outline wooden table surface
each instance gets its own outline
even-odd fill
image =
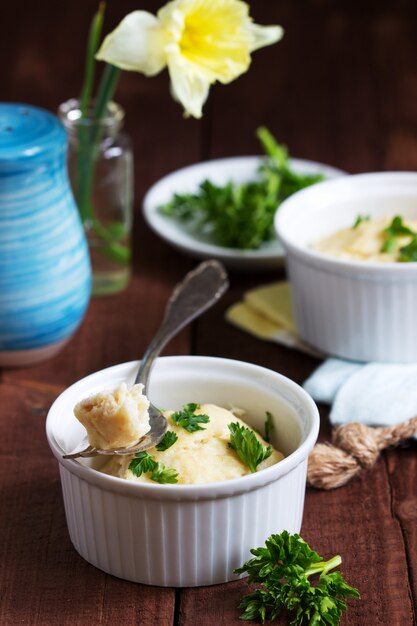
[[[203,588],[177,590],[143,586],[116,579],[87,564],[73,549],[66,528],[57,464],[46,443],[44,428],[47,409],[61,390],[78,379],[101,368],[140,357],[157,328],[170,290],[196,262],[171,248],[149,231],[141,216],[141,200],[146,189],[161,176],[180,167],[208,158],[259,153],[254,130],[263,123],[298,157],[325,162],[352,172],[398,169],[417,170],[417,6],[414,0],[279,0],[258,0],[250,10],[258,23],[281,23],[287,31],[282,43],[255,53],[250,71],[230,86],[215,86],[201,121],[183,119],[179,106],[170,99],[166,72],[153,79],[124,72],[116,97],[127,110],[126,127],[134,143],[136,196],[134,274],[128,289],[121,294],[93,300],[81,328],[58,356],[44,363],[24,369],[4,369],[0,374],[0,625],[73,625],[138,624],[150,626],[238,625],[238,599],[247,586],[244,581]],[[323,557],[342,554],[344,575],[362,594],[361,601],[351,601],[342,624],[366,626],[407,626],[415,623],[417,601],[417,445],[413,443],[384,453],[374,468],[333,493],[307,489],[302,535]],[[0,11],[1,99],[35,104],[53,110],[62,101],[79,93],[88,23],[96,5],[95,0],[67,3],[39,0],[35,3],[4,3]],[[225,323],[223,312],[249,288],[283,278],[284,272],[230,273],[231,288],[219,304],[171,342],[164,354],[214,355],[253,362],[279,371],[300,383],[318,366],[318,360],[251,337]],[[158,2],[122,0],[109,4],[106,25],[108,31],[128,12],[136,8],[156,10]],[[320,406],[322,439],[330,434],[326,407]]]

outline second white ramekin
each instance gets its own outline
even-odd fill
[[[417,220],[417,173],[388,172],[354,175],[320,183],[295,194],[282,204],[275,217],[275,228],[286,253],[286,263],[292,290],[296,327],[301,338],[322,352],[341,357],[361,361],[393,362],[404,363],[417,362],[417,334],[415,330],[415,318],[417,307],[417,263],[381,263],[333,258],[314,251],[311,246],[316,241],[340,229],[351,226],[358,215],[369,215],[373,218],[400,215]]]
[[[61,453],[75,449],[85,432],[73,415],[73,407],[79,399],[103,389],[113,388],[123,381],[133,382],[138,363],[126,363],[100,371],[77,382],[61,394],[49,411],[46,424],[48,441],[59,463],[66,516],[71,539],[76,550],[93,565],[118,577],[141,583],[163,586],[193,586],[220,583],[236,578],[232,571],[250,558],[250,548],[262,546],[269,535],[285,529],[292,533],[300,531],[306,482],[307,457],[317,438],[319,423],[318,409],[306,392],[294,382],[270,370],[251,364],[226,359],[203,357],[165,357],[158,360],[152,374],[149,395],[153,403],[160,407],[176,409],[189,402],[212,402],[223,406],[234,405],[246,408],[248,423],[263,431],[266,411],[270,411],[274,420],[274,443],[287,457],[279,463],[259,472],[233,480],[202,485],[164,485],[132,482],[106,475],[95,470],[87,460],[81,462],[63,459]]]

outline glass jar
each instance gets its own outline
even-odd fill
[[[93,275],[92,295],[103,295],[117,292],[125,288],[129,281],[131,270],[131,234],[133,218],[133,158],[130,140],[121,130],[124,118],[124,110],[114,102],[109,103],[106,113],[100,120],[95,120],[92,108],[87,112],[87,116],[82,117],[78,100],[72,99],[60,105],[59,115],[69,135],[68,166],[69,177],[89,246]]]

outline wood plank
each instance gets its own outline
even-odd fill
[[[386,461],[380,460],[376,467],[344,487],[330,492],[325,492],[312,489],[307,490],[304,519],[301,534],[314,550],[327,559],[339,553],[343,559],[341,570],[347,581],[361,590],[361,600],[348,600],[348,609],[342,624],[354,626],[365,624],[401,626],[414,624],[414,611],[410,596],[411,591],[408,582],[407,560],[404,553],[404,541],[400,525],[404,526],[409,540],[409,553],[415,546],[415,523],[416,509],[415,496],[408,495],[399,508],[399,514],[392,514],[393,503],[387,477]],[[234,583],[183,591],[181,598],[180,626],[192,626],[196,620],[203,626],[215,623],[219,625],[239,624],[238,599],[248,591],[244,580]],[[406,471],[412,468],[406,466],[401,478],[408,476],[403,488],[403,492],[415,494],[415,488],[410,485],[413,474]],[[283,625],[288,623],[288,616],[283,616],[275,622]],[[415,469],[415,449],[411,463]],[[413,566],[413,577],[415,594],[415,570]],[[403,462],[396,457],[399,466]]]
[[[134,73],[123,73],[117,97],[126,109],[126,127],[134,143],[136,187],[134,277],[127,291],[114,297],[93,300],[81,329],[60,354],[46,363],[19,370],[3,370],[0,375],[0,535],[1,625],[38,624],[74,623],[168,625],[239,624],[237,602],[247,587],[244,581],[180,592],[122,582],[93,568],[76,554],[67,535],[56,463],[46,445],[43,420],[50,403],[63,388],[92,371],[140,356],[157,327],[170,290],[194,263],[150,233],[141,216],[140,201],[146,189],[163,174],[201,158],[260,152],[253,130],[265,123],[296,156],[325,161],[354,172],[382,168],[417,168],[415,97],[417,93],[417,8],[414,0],[363,2],[315,0],[252,3],[251,12],[259,23],[282,23],[287,31],[282,43],[255,53],[250,72],[231,85],[214,87],[202,122],[182,119],[180,107],[169,96],[167,74],[149,80]],[[416,473],[416,443],[407,448],[389,451],[370,472],[335,492],[307,491],[303,535],[324,557],[341,552],[345,577],[362,591],[362,601],[352,601],[343,624],[358,626],[369,624],[412,625],[417,604],[416,495],[413,477]],[[0,51],[7,60],[2,75],[4,99],[30,102],[55,110],[59,102],[78,93],[84,52],[78,41],[85,41],[89,20],[97,5],[96,0],[86,0],[80,5],[61,5],[58,13],[50,0],[26,6],[24,21],[18,3],[2,6],[2,22],[9,24],[0,41]],[[246,289],[284,277],[283,271],[255,274],[230,272],[231,289],[218,305],[168,346],[166,354],[197,353],[247,360],[272,368],[301,383],[317,364],[317,360],[253,338],[224,323],[225,308],[240,298]],[[137,5],[130,0],[107,4],[107,24],[110,28]],[[322,407],[322,437],[330,433],[326,409]],[[140,8],[154,11],[162,4],[156,0],[145,0]],[[16,440],[20,442],[19,454],[13,452]],[[68,46],[77,33],[77,44]]]
[[[192,261],[173,251],[149,231],[141,216],[141,199],[146,189],[164,173],[198,159],[201,142],[201,125],[190,120],[183,120],[180,106],[171,100],[167,73],[151,80],[134,73],[125,73],[119,85],[118,98],[126,110],[126,129],[132,137],[135,160],[134,277],[125,293],[92,301],[82,326],[68,344],[55,358],[32,367],[2,371],[1,412],[9,419],[0,421],[1,505],[0,513],[1,555],[0,573],[2,594],[0,623],[7,625],[21,624],[49,626],[58,621],[63,624],[103,624],[115,623],[166,626],[173,623],[175,596],[174,590],[153,588],[118,580],[94,568],[78,556],[69,540],[63,510],[57,466],[47,446],[44,434],[44,416],[50,404],[63,388],[89,373],[113,364],[140,358],[161,320],[164,307],[173,287],[192,265]],[[77,35],[77,46],[68,47],[76,32],[82,32],[85,41],[90,19],[97,6],[96,0],[89,0],[76,7],[64,6],[57,12],[51,1],[43,0],[36,7],[28,5],[23,22],[18,15],[18,6],[11,3],[2,8],[3,23],[19,24],[18,32],[12,27],[2,38],[0,46],[9,60],[4,72],[3,92],[16,101],[31,102],[54,111],[60,102],[79,93],[84,58],[83,39]],[[137,7],[125,2],[108,4],[106,24],[114,26],[123,15]],[[190,350],[191,329],[187,329],[166,348],[166,354],[187,354]],[[6,455],[17,439],[22,447],[19,457]]]
[[[0,576],[1,584],[0,623],[9,626],[20,624],[41,624],[45,626],[56,624],[58,614],[61,624],[103,624],[118,623],[143,624],[167,626],[172,624],[175,595],[171,589],[160,589],[129,583],[105,574],[87,563],[74,550],[67,532],[57,465],[48,447],[44,433],[44,415],[39,410],[42,392],[36,389],[37,401],[33,404],[33,389],[11,383],[0,384],[0,401],[5,419],[0,420],[0,459],[2,470],[0,474]],[[48,404],[51,389],[46,389],[43,405]]]
[[[417,565],[415,557],[417,553],[417,491],[415,478],[417,470],[417,443],[413,441],[406,444],[399,448],[388,450],[387,459],[390,482],[392,505],[392,513],[398,523],[401,530],[407,554],[408,577],[410,584],[410,592],[414,606],[414,616],[416,620],[417,606]]]
[[[363,473],[344,487],[328,492],[311,489],[307,491],[305,514],[301,533],[321,555],[328,556],[338,552],[343,558],[342,571],[347,580],[361,591],[362,596],[360,601],[350,601],[345,624],[396,624],[413,624],[413,606],[411,600],[403,538],[398,521],[392,511],[392,500],[385,459],[383,457],[373,469]]]
[[[416,111],[408,104],[415,89],[416,57],[415,53],[416,32],[399,7],[385,4],[380,11],[362,3],[360,12],[352,2],[335,6],[327,2],[261,4],[253,11],[263,23],[282,23],[286,29],[285,39],[279,44],[254,56],[251,72],[229,87],[229,94],[222,86],[215,90],[213,101],[213,128],[210,157],[259,152],[252,134],[257,125],[266,124],[294,155],[330,163],[353,172],[389,167],[414,169],[417,164],[415,143],[409,129]],[[415,447],[403,464],[402,452],[391,452],[380,460],[375,468],[341,489],[331,492],[307,489],[302,535],[324,558],[340,552],[343,559],[342,570],[347,579],[362,591],[362,600],[350,602],[343,624],[414,624],[416,600],[415,541]],[[255,339],[232,327],[222,330],[224,312],[228,305],[239,300],[246,289],[278,279],[282,274],[263,273],[255,276],[233,272],[231,289],[216,309],[199,321],[196,342],[196,352],[252,361],[278,371],[301,383],[317,365],[316,360]],[[181,626],[190,626],[197,617],[202,624],[238,624],[237,600],[245,588],[243,583],[183,591],[181,608]],[[320,406],[324,438],[330,433],[326,409]],[[237,112],[236,102],[242,103],[245,117]],[[208,339],[208,328],[217,330]],[[408,11],[416,12],[409,2]],[[285,618],[276,623],[288,623]]]
[[[52,379],[63,387],[89,373],[116,363],[135,359],[141,356],[161,321],[163,310],[172,288],[192,266],[192,261],[173,251],[148,229],[141,215],[141,200],[146,189],[162,175],[178,167],[199,160],[202,140],[202,127],[197,121],[184,119],[179,105],[172,100],[167,73],[151,79],[133,72],[124,72],[116,95],[126,110],[126,129],[132,137],[135,166],[135,219],[133,240],[134,256],[134,275],[128,289],[124,293],[93,300],[83,324],[75,337],[55,359],[31,368],[11,372],[8,376],[14,380],[25,379],[44,381]],[[18,8],[12,3],[2,8],[4,23],[19,24],[18,32],[5,33],[0,46],[13,51],[5,76],[4,89],[17,101],[30,101],[54,111],[61,101],[77,95],[80,89],[84,59],[83,45],[74,46],[69,55],[68,42],[73,40],[72,31],[82,29],[87,33],[90,20],[97,6],[97,2],[89,0],[78,7],[65,7],[59,16],[50,1],[45,0],[36,8],[28,6],[24,21],[18,19]],[[108,3],[106,18],[107,29],[113,28],[132,6],[126,3]],[[189,329],[172,342],[166,350],[167,354],[183,354],[189,352]],[[148,9],[154,10],[156,3],[148,2]],[[50,54],[51,45],[55,54]]]

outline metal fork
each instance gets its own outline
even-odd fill
[[[159,329],[146,351],[141,361],[135,381],[144,385],[144,393],[147,393],[149,378],[154,361],[164,347],[179,331],[218,301],[229,285],[226,271],[221,263],[215,260],[209,260],[202,263],[196,268],[187,274],[183,280],[176,286],[167,304],[164,317]],[[88,445],[84,449],[62,456],[67,459],[83,458],[101,455],[130,455],[153,447],[159,443],[167,429],[167,423],[163,414],[151,402],[149,410],[150,431],[133,446],[109,450],[98,449]],[[86,436],[77,448],[85,446],[89,441]]]

